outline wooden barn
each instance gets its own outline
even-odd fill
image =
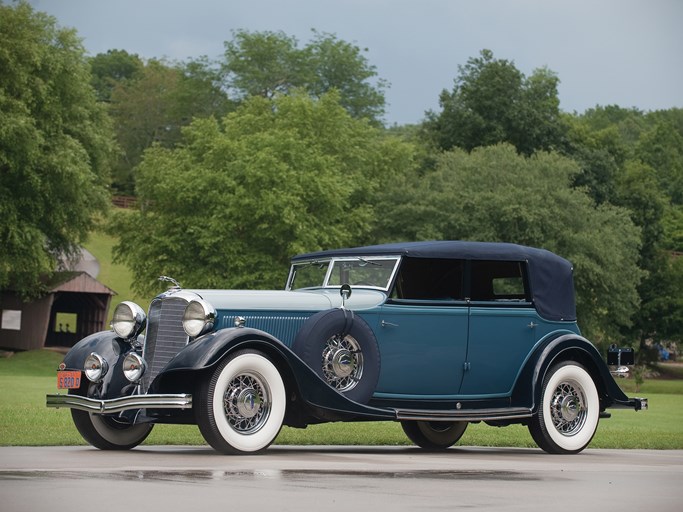
[[[106,329],[105,325],[111,298],[116,293],[84,271],[66,271],[56,273],[47,285],[48,293],[41,298],[30,302],[24,302],[12,291],[0,291],[0,348],[12,350],[32,350],[46,347],[70,347],[87,335]]]

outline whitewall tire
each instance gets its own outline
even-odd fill
[[[252,454],[264,450],[275,440],[282,426],[286,409],[286,392],[283,380],[276,366],[263,354],[257,351],[245,350],[231,355],[221,362],[210,377],[200,387],[197,405],[196,418],[201,432],[207,442],[217,451],[227,454]]]
[[[583,450],[591,441],[597,429],[599,419],[600,407],[598,392],[594,381],[584,367],[572,361],[568,361],[555,366],[549,371],[544,380],[539,408],[529,424],[529,430],[536,443],[546,452],[556,454],[575,454]]]

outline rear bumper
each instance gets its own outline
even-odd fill
[[[85,397],[76,395],[48,394],[46,398],[46,406],[56,408],[70,408],[99,414],[117,413],[129,410],[144,409],[192,409],[192,394],[158,394],[136,395],[104,400]]]
[[[635,406],[635,410],[647,410],[648,408],[648,399],[646,398],[634,398]]]
[[[608,407],[620,408],[624,408],[633,409],[637,411],[642,410],[648,410],[648,398],[635,398],[629,398],[625,400],[617,400],[613,405]]]

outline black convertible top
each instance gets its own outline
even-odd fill
[[[570,262],[547,250],[506,243],[473,242],[467,241],[428,241],[418,242],[397,243],[322,251],[294,256],[292,263],[306,260],[350,256],[367,256],[395,255],[416,258],[425,258],[504,261],[527,261],[532,298],[537,311],[544,319],[559,321],[576,321],[576,314],[573,281],[573,268]]]

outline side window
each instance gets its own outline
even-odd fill
[[[526,262],[494,261],[471,261],[470,298],[474,301],[531,301],[526,277]]]
[[[460,260],[415,258],[405,257],[402,262],[391,296],[396,299],[433,300],[464,300],[463,287],[464,262]]]

